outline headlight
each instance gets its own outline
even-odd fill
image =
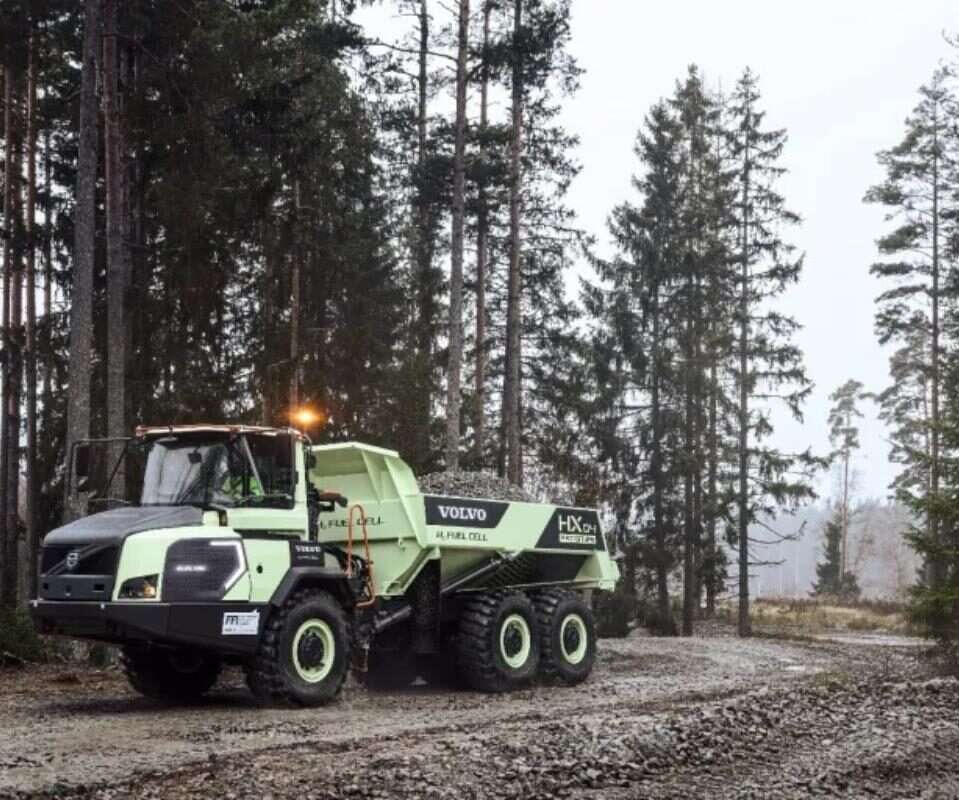
[[[122,584],[118,595],[119,599],[155,599],[157,595],[158,575],[155,574],[128,579]]]
[[[163,602],[191,601],[204,602],[221,600],[248,570],[242,542],[239,538],[221,539],[180,539],[169,546],[167,553],[163,576]]]

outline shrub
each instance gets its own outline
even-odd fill
[[[0,609],[0,665],[17,665],[27,662],[40,662],[46,659],[47,654],[45,645],[35,631],[27,613],[21,609]]]

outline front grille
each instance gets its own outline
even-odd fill
[[[55,574],[94,575],[115,575],[120,548],[115,545],[75,544],[73,545],[54,545],[44,546],[41,551],[40,568],[42,575]],[[77,560],[74,566],[67,564],[71,553],[77,553]]]
[[[189,601],[220,601],[230,587],[228,583],[242,565],[233,540],[183,539],[175,542],[168,548],[162,583],[162,600],[166,602]]]

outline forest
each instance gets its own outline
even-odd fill
[[[784,412],[801,420],[812,387],[796,337],[801,321],[781,311],[779,301],[800,281],[805,259],[794,243],[807,209],[794,209],[780,187],[789,134],[765,113],[761,76],[744,64],[736,84],[720,90],[696,65],[676,77],[673,92],[638,114],[634,152],[620,154],[634,190],[608,207],[609,257],[578,221],[567,194],[580,171],[576,133],[561,125],[562,106],[578,89],[583,67],[571,53],[571,0],[369,0],[83,0],[7,0],[0,11],[2,70],[2,426],[0,446],[0,608],[15,609],[36,594],[38,544],[46,531],[83,513],[66,492],[66,464],[76,441],[127,436],[137,425],[229,421],[285,426],[305,407],[315,416],[306,431],[318,443],[357,440],[396,449],[417,473],[489,470],[541,497],[600,509],[623,575],[615,600],[657,632],[688,635],[726,599],[738,601],[738,633],[750,635],[750,574],[773,562],[765,547],[785,541],[775,522],[816,500],[816,476],[842,465],[819,588],[842,595],[856,578],[846,544],[855,503],[848,474],[864,403],[878,403],[899,473],[889,493],[902,506],[906,538],[923,565],[912,581],[913,611],[927,631],[946,638],[959,634],[959,93],[956,58],[928,77],[900,134],[877,157],[886,177],[861,192],[888,215],[873,264],[847,265],[875,276],[875,336],[892,350],[887,387],[848,382],[832,389],[831,453],[777,448],[773,421]],[[358,9],[387,6],[406,26],[405,36],[382,41],[356,22]]]

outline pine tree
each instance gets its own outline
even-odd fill
[[[627,593],[635,593],[636,562],[641,548],[648,543],[648,562],[655,573],[656,625],[662,633],[675,632],[670,606],[669,574],[675,562],[681,500],[678,482],[681,466],[678,442],[682,415],[675,405],[680,389],[675,366],[677,335],[672,316],[680,256],[680,224],[682,205],[683,143],[681,126],[665,103],[653,106],[637,139],[635,151],[643,170],[632,182],[642,198],[642,207],[623,202],[613,210],[609,228],[619,254],[612,262],[596,262],[598,277],[610,288],[594,287],[586,292],[586,309],[603,321],[594,335],[594,350],[599,369],[596,384],[606,390],[608,413],[599,418],[603,426],[592,434],[600,440],[600,452],[614,462],[624,484],[618,493],[619,525],[635,533],[624,535]]]
[[[925,405],[918,414],[903,415],[903,398],[916,384],[896,386],[881,396],[885,417],[897,423],[895,458],[902,457],[906,468],[895,486],[899,499],[913,510],[921,522],[912,532],[913,541],[926,558],[926,581],[918,596],[919,613],[935,628],[944,629],[952,616],[947,576],[951,563],[942,514],[948,503],[942,493],[946,454],[943,449],[943,388],[945,380],[946,318],[956,298],[956,285],[949,275],[954,256],[948,244],[956,213],[957,160],[959,144],[954,125],[957,103],[949,88],[949,71],[940,68],[920,91],[920,101],[906,122],[906,133],[899,144],[877,156],[887,175],[883,182],[867,190],[865,201],[886,206],[887,220],[896,226],[877,242],[883,260],[872,265],[871,273],[893,285],[877,298],[876,331],[881,343],[897,341],[905,344],[892,368],[900,372],[906,369],[919,377]],[[902,447],[916,442],[918,436],[926,448]]]
[[[459,468],[462,360],[463,356],[463,262],[464,258],[466,110],[468,39],[470,16],[469,0],[460,0],[459,9],[457,44],[455,135],[454,142],[451,253],[450,307],[449,316],[449,355],[447,373],[447,409],[446,468],[451,471]]]
[[[854,487],[854,476],[851,471],[853,455],[860,448],[858,426],[856,421],[862,417],[862,413],[859,409],[859,403],[868,398],[860,382],[850,379],[829,396],[833,403],[828,416],[828,422],[830,429],[830,442],[833,448],[832,457],[834,461],[838,460],[840,490],[839,511],[841,539],[840,558],[840,574],[845,575],[848,570],[848,546],[851,504],[851,494]]]
[[[732,155],[738,163],[736,217],[739,276],[734,377],[739,397],[736,491],[737,513],[733,535],[739,553],[739,594],[738,629],[740,636],[750,636],[749,595],[749,569],[755,558],[750,554],[749,526],[758,519],[775,515],[781,509],[789,510],[815,496],[808,480],[823,463],[808,452],[790,455],[762,445],[773,431],[766,411],[753,403],[757,395],[781,401],[794,416],[801,419],[801,408],[811,389],[802,364],[802,354],[791,339],[798,328],[798,322],[770,308],[769,302],[798,280],[804,259],[795,256],[795,249],[780,237],[780,231],[799,222],[799,217],[787,209],[785,200],[776,190],[776,182],[785,170],[778,163],[786,142],[785,130],[764,130],[757,77],[748,68],[737,84],[730,109]]]
[[[96,94],[100,5],[99,0],[86,0],[83,23],[82,72],[80,88],[76,177],[72,288],[70,294],[69,376],[66,443],[64,452],[71,453],[75,443],[90,436],[91,412],[91,364],[94,342],[93,318],[96,218],[96,178],[98,170],[98,119]],[[65,499],[65,515],[68,520],[78,517],[81,511],[69,496]]]

